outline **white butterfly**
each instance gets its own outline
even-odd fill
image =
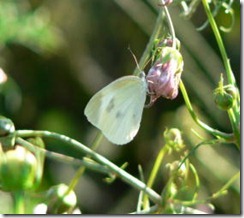
[[[111,142],[115,144],[122,145],[130,142],[134,138],[138,131],[140,126],[143,110],[145,104],[147,92],[147,84],[145,78],[145,74],[142,72],[140,77],[131,75],[122,77],[116,80],[105,87],[98,92],[91,98],[86,107],[84,112],[89,122],[90,122],[99,129],[100,129],[107,139]]]

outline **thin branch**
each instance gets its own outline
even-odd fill
[[[120,178],[127,183],[138,190],[142,191],[147,194],[150,199],[155,203],[157,204],[161,204],[161,196],[158,194],[153,190],[149,188],[142,182],[114,164],[107,159],[101,155],[95,152],[81,143],[67,136],[52,132],[46,131],[21,130],[17,130],[19,131],[16,131],[16,136],[19,137],[42,137],[49,138],[64,142],[68,144],[69,146],[74,148],[87,155],[88,155],[96,161],[105,166],[118,176]]]

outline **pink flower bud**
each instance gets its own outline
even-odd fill
[[[171,47],[164,47],[162,50],[161,57],[158,58],[155,63],[150,69],[146,78],[148,85],[148,89],[150,97],[150,101],[149,106],[151,105],[161,96],[168,99],[173,99],[177,97],[178,93],[178,89],[182,71],[183,69],[183,60],[181,55],[179,51]]]

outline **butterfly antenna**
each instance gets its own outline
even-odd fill
[[[138,71],[142,71],[140,68],[139,64],[135,55],[132,51],[129,45],[128,48],[128,49],[133,57],[134,60],[138,69],[140,70]]]

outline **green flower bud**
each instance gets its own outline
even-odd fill
[[[224,90],[230,95],[231,95],[234,100],[236,100],[238,96],[238,91],[236,87],[232,85],[226,85],[225,87],[224,85]]]
[[[75,194],[73,190],[72,190],[67,193],[66,193],[69,188],[67,185],[63,184],[61,184],[51,187],[47,193],[47,201],[48,209],[47,213],[53,214],[57,214],[68,213],[72,212],[76,205],[77,201],[76,195]]]
[[[180,162],[178,161],[175,161],[171,163],[168,163],[166,166],[169,171],[169,175],[172,176],[172,175],[174,176],[174,180],[173,180],[177,186],[177,187],[181,187],[181,186],[187,179],[189,171],[187,166],[186,163],[181,164],[180,169],[179,166]]]
[[[176,128],[172,128],[170,129],[166,129],[164,132],[164,134],[165,144],[170,147],[170,148],[175,150],[178,151],[179,151],[184,148],[184,146],[183,139],[182,139],[180,130]]]
[[[234,106],[236,98],[237,98],[238,92],[236,88],[232,85],[228,85],[224,86],[223,83],[224,83],[222,73],[221,76],[220,81],[218,86],[214,91],[214,100],[218,108],[222,109],[223,110],[228,110],[232,108]]]
[[[230,110],[228,109],[232,108],[233,104],[234,104],[234,100],[232,96],[226,92],[222,93],[221,93],[217,91],[217,92],[214,93],[214,100],[216,104],[218,107],[219,108],[223,110]]]
[[[15,142],[15,127],[13,122],[9,119],[3,116],[0,116],[0,143],[3,147],[5,151],[6,150],[14,146]]]
[[[5,152],[0,151],[0,187],[5,191],[15,191],[26,190],[32,188],[35,178],[37,165],[37,161],[34,155],[29,151],[23,147],[22,146],[16,145],[17,146],[13,149]]]

